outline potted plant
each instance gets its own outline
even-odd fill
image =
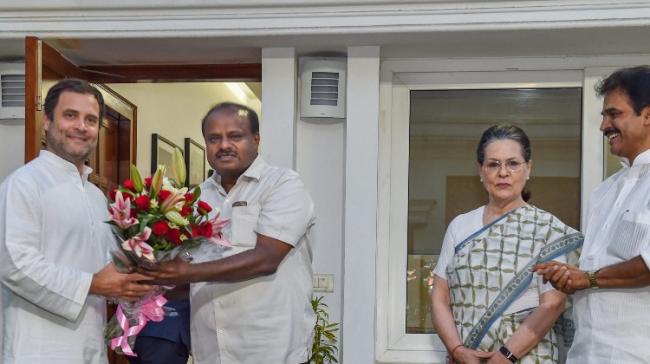
[[[309,362],[313,364],[319,364],[338,363],[337,355],[338,353],[336,332],[339,330],[338,323],[330,323],[326,304],[322,301],[324,296],[313,297],[311,301],[312,307],[316,315],[317,320],[314,329],[314,337]]]

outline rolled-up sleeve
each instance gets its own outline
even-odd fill
[[[643,250],[640,255],[644,262],[647,268],[648,267],[650,270],[650,246]]]
[[[41,206],[36,186],[30,184],[28,180],[21,180],[15,176],[6,182],[0,191],[0,272],[3,285],[15,294],[48,311],[72,321],[78,317],[86,300],[92,279],[92,274],[69,267],[60,265],[48,260],[42,252],[43,245],[48,243],[48,237],[42,230],[42,208],[57,208]]]
[[[282,241],[295,247],[307,230],[314,222],[314,204],[304,185],[300,180],[296,174],[291,173],[277,181],[268,194],[268,197],[262,202],[261,209],[256,229],[257,233]]]

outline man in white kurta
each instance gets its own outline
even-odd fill
[[[584,271],[594,271],[640,256],[646,265],[650,265],[650,150],[646,150],[635,158],[632,165],[626,164],[623,169],[608,179],[592,193],[585,232],[585,244],[580,257],[580,269]],[[577,331],[568,356],[573,363],[647,363],[650,357],[650,285],[636,288],[614,288],[610,289],[598,288],[579,290],[574,295],[574,312]]]
[[[259,141],[259,126],[256,113],[243,105],[223,103],[210,110],[204,119],[203,128],[209,160],[216,173],[201,185],[201,198],[222,211],[220,216],[231,220],[223,232],[234,247],[217,261],[204,244],[201,252],[195,254],[195,265],[179,260],[163,265],[161,271],[152,273],[162,283],[191,282],[191,324],[193,357],[196,364],[297,364],[307,362],[312,341],[315,316],[310,302],[312,293],[311,238],[314,221],[314,206],[309,194],[297,174],[287,169],[268,165],[257,153]]]
[[[574,318],[576,329],[574,341],[568,353],[567,362],[576,364],[589,363],[647,363],[650,357],[650,250],[650,67],[636,67],[617,71],[602,82],[598,90],[600,94],[605,96],[601,129],[608,140],[613,153],[623,158],[624,168],[604,181],[590,196],[584,244],[580,259],[579,268],[555,263],[536,266],[537,270],[557,288],[569,294],[574,293]]]
[[[2,357],[4,364],[90,364],[106,362],[105,344],[102,336],[105,318],[105,296],[132,299],[140,297],[150,291],[150,287],[135,283],[147,278],[138,274],[119,274],[111,263],[107,265],[109,247],[113,239],[107,224],[108,217],[106,200],[100,190],[87,180],[92,170],[83,164],[96,145],[99,126],[103,112],[103,99],[100,93],[85,81],[67,79],[57,83],[48,92],[45,103],[44,127],[46,131],[47,149],[36,158],[10,175],[0,186],[0,296],[2,304]]]
[[[105,198],[99,189],[88,181],[89,167],[81,176],[73,164],[48,151],[41,151],[39,157],[12,174],[2,185],[0,192],[0,267],[2,274],[2,291],[4,330],[3,355],[6,363],[105,363],[105,345],[102,335],[106,312],[105,298],[88,294],[93,275],[107,263],[110,237],[107,227],[102,221],[108,220]]]

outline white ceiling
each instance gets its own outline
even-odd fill
[[[341,34],[266,36],[220,38],[213,37],[197,38],[131,38],[109,39],[45,39],[49,43],[59,49],[69,58],[79,64],[181,64],[240,63],[261,62],[261,47],[295,47],[300,55],[327,52],[345,52],[347,46],[368,45],[381,45],[383,58],[418,58],[532,56],[569,56],[609,54],[613,55],[650,53],[650,27],[635,27],[527,30],[469,31],[446,31],[415,33],[356,34],[346,35]],[[22,39],[0,39],[0,61],[10,61],[22,59],[24,52]]]

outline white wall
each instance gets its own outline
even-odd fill
[[[24,135],[25,129],[24,124],[24,120],[0,120],[0,183],[13,171],[22,165],[24,160]]]
[[[341,343],[343,350],[343,363],[374,363],[375,353],[375,340],[376,294],[377,214],[378,169],[380,48],[375,46],[348,48],[347,86],[345,164],[345,183],[344,272],[343,334]]]
[[[315,228],[315,235],[313,268],[315,274],[329,274],[334,276],[334,289],[332,293],[314,292],[315,296],[325,296],[324,301],[329,307],[330,321],[342,323],[343,282],[342,271],[343,252],[344,192],[344,132],[345,124],[343,120],[334,124],[319,124],[298,119],[296,135],[296,169],[311,192],[316,208],[317,222]]]
[[[337,120],[333,123],[317,123],[299,118],[299,106],[300,102],[296,87],[299,81],[297,74],[297,63],[298,59],[293,48],[266,48],[262,50],[264,114],[262,132],[262,155],[273,164],[294,168],[300,175],[311,194],[315,205],[316,221],[313,246],[313,270],[315,274],[333,275],[333,292],[314,292],[314,296],[324,296],[323,302],[328,305],[330,322],[342,323],[343,289],[343,255],[344,191],[344,176],[345,124],[344,120]]]
[[[269,164],[295,169],[295,160],[296,100],[296,84],[297,80],[296,69],[296,58],[294,48],[263,48],[262,53],[262,79],[265,86],[262,89],[262,97],[265,101],[263,106],[264,114],[264,123],[260,126],[261,140],[261,153]]]
[[[192,83],[145,83],[123,84],[109,84],[110,87],[128,99],[137,106],[137,166],[143,175],[148,175],[151,167],[151,133],[157,133],[173,142],[182,149],[184,144],[184,138],[189,137],[200,144],[204,145],[201,129],[201,121],[210,107],[220,102],[229,101],[246,104],[259,114],[261,110],[261,103],[244,83],[236,83],[237,87],[228,83],[206,82],[196,82]],[[206,170],[210,167],[206,164]]]

